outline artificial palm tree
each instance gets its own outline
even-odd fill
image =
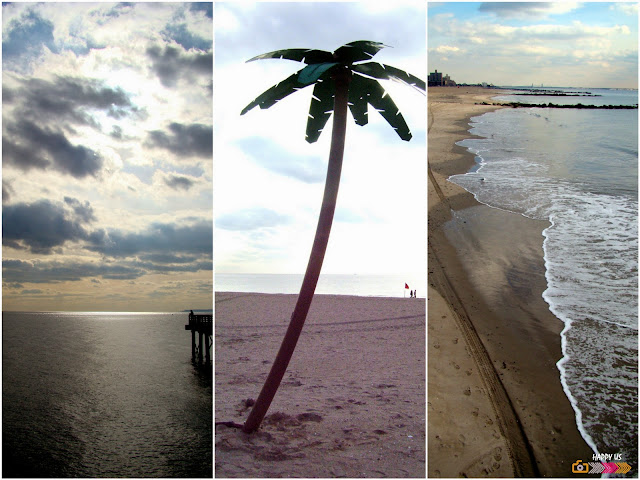
[[[306,129],[306,140],[310,143],[317,141],[332,112],[334,116],[329,160],[323,200],[311,254],[298,299],[289,326],[270,372],[249,416],[242,428],[247,434],[257,429],[265,416],[287,368],[307,316],[321,270],[335,210],[342,165],[346,130],[347,108],[351,110],[355,123],[362,126],[368,123],[367,105],[371,104],[395,130],[402,140],[409,141],[412,136],[406,122],[391,98],[376,79],[396,80],[425,91],[424,81],[402,70],[375,62],[357,63],[369,60],[384,47],[383,43],[368,41],[354,41],[343,46],[332,52],[310,49],[292,49],[280,50],[256,56],[248,61],[263,59],[285,59],[304,62],[307,66],[264,92],[242,110],[243,115],[257,105],[265,110],[290,94],[310,85],[315,84]]]

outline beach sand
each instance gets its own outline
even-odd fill
[[[222,425],[217,426],[215,434],[215,477],[425,477],[425,299],[316,295],[288,370],[260,429],[252,434],[244,434],[240,430]],[[298,295],[215,292],[215,421],[243,423],[249,412],[246,401],[257,397],[278,350]]]
[[[546,287],[542,246],[542,231],[549,224],[481,205],[465,190],[446,180],[449,175],[466,172],[474,163],[473,156],[454,143],[469,137],[469,118],[496,109],[476,102],[487,101],[500,92],[474,87],[448,88],[429,88],[428,146],[429,164],[429,187],[428,398],[428,477],[470,477],[539,476],[572,477],[571,464],[578,460],[591,461],[592,452],[580,435],[576,425],[574,412],[562,388],[556,363],[561,357],[560,333],[564,325],[549,310],[541,295]]]

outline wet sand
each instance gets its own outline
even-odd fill
[[[316,295],[290,365],[262,426],[255,434],[245,434],[234,428],[217,425],[215,436],[215,477],[348,477],[366,477],[425,478],[425,299]],[[246,400],[257,397],[278,349],[298,295],[215,292],[215,422],[244,422],[249,412]]]
[[[449,175],[466,172],[474,163],[473,156],[454,143],[469,137],[469,118],[496,109],[490,106],[476,104],[499,94],[494,90],[463,88],[429,88],[429,263],[428,338],[428,473],[429,477],[490,476],[541,476],[572,477],[571,464],[578,460],[590,460],[592,453],[576,429],[574,412],[562,389],[556,363],[561,357],[560,333],[563,325],[549,310],[541,295],[546,287],[542,247],[542,231],[549,224],[481,205],[463,189],[446,180]]]

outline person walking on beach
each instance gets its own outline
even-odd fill
[[[411,290],[410,293],[410,298],[413,298],[413,290]]]

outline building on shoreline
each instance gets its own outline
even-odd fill
[[[428,81],[428,86],[456,86],[456,82],[452,80],[448,74],[443,76],[443,74],[436,69],[435,72],[429,74]]]
[[[442,86],[443,84],[442,73],[438,73],[437,68],[434,73],[429,73],[428,80],[428,86]]]

